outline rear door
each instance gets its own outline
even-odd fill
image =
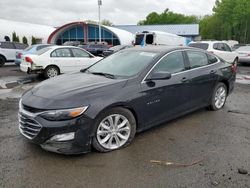
[[[2,42],[0,43],[2,54],[6,57],[7,61],[14,61],[16,57],[16,49],[13,43],[11,42]]]
[[[78,70],[76,64],[76,60],[71,52],[69,48],[61,48],[54,50],[51,54],[51,64],[56,65],[59,67],[61,73],[65,73],[72,72]]]
[[[232,63],[235,59],[237,55],[234,51],[233,53],[231,49],[226,43],[214,43],[213,46],[214,51],[215,49],[215,54],[222,58],[228,62]]]
[[[216,66],[215,65],[218,61],[218,59],[214,56],[207,54],[204,52],[191,50],[187,50],[185,53],[189,63],[189,69],[191,84],[191,96],[190,100],[192,108],[195,108],[206,105],[210,100],[210,98],[218,79]]]
[[[144,118],[144,123],[147,124],[146,126],[161,122],[165,120],[170,119],[176,116],[180,113],[184,112],[189,109],[190,105],[189,106],[190,92],[189,73],[185,70],[186,68],[182,51],[176,51],[178,52],[173,52],[167,55],[163,58],[160,61],[153,69],[148,75],[158,72],[163,71],[168,72],[172,74],[170,79],[164,80],[145,81],[141,83],[141,86],[143,95],[139,111],[143,114],[141,114]]]

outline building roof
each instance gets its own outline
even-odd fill
[[[134,35],[130,32],[118,28],[101,25],[102,28],[104,28],[109,31],[115,34],[119,39],[121,44],[132,44],[132,42],[134,39]],[[95,23],[91,23],[80,21],[76,22],[72,22],[64,25],[58,28],[52,33],[51,34],[48,39],[48,43],[55,43],[55,39],[58,38],[56,37],[66,30],[73,26],[78,25],[84,24],[87,25],[94,25],[99,26],[99,25]]]
[[[49,35],[56,29],[52,27],[44,25],[34,24],[23,22],[12,21],[3,19],[0,19],[0,41],[4,41],[4,37],[7,36],[12,37],[12,33],[15,32],[20,38],[21,41],[23,39],[20,37],[26,36],[30,41],[32,36],[36,38],[38,38],[42,39],[43,42],[46,43]]]
[[[128,31],[113,27],[105,26],[103,25],[101,26],[107,29],[116,34],[119,39],[121,44],[125,44],[127,45],[132,44],[132,42],[134,39],[134,35],[129,32]]]
[[[187,36],[198,36],[199,34],[199,24],[174,24],[172,25],[116,25],[112,26],[114,27],[128,31],[134,34],[137,32],[148,31],[160,31],[174,34],[178,35]]]

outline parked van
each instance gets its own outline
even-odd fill
[[[150,45],[162,45],[179,46],[187,46],[190,41],[188,38],[183,37],[173,34],[164,32],[156,31],[142,31],[144,32],[140,32],[136,33],[135,38],[135,45],[139,45],[143,46]]]

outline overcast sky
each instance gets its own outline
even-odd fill
[[[98,13],[97,0],[21,0],[0,0],[0,18],[18,21],[57,26],[73,21],[86,20],[98,20]],[[212,9],[216,0],[196,0],[198,1],[190,0],[102,0],[103,4],[101,8],[101,19],[108,19],[114,24],[137,24],[138,21],[144,19],[149,13],[154,11],[159,13],[163,12],[167,7],[172,11],[188,15],[197,15],[199,16],[212,13]]]

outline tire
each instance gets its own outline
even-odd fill
[[[50,66],[46,67],[46,69],[44,70],[44,74],[45,78],[51,78],[59,75],[60,73],[59,68],[55,66]]]
[[[211,103],[209,107],[210,110],[215,111],[219,110],[223,108],[226,102],[227,96],[227,88],[225,84],[221,82],[219,82],[216,86],[213,93],[211,100]]]
[[[92,141],[92,145],[97,151],[102,152],[108,152],[126,147],[130,144],[134,137],[136,132],[136,122],[135,118],[131,112],[127,109],[119,107],[117,107],[108,110],[102,113],[96,118],[94,134]],[[113,128],[110,124],[111,120],[114,124]],[[119,125],[121,126],[119,129]],[[114,122],[119,121],[116,123]]]
[[[5,58],[1,56],[0,57],[0,67],[4,66],[5,62]]]

